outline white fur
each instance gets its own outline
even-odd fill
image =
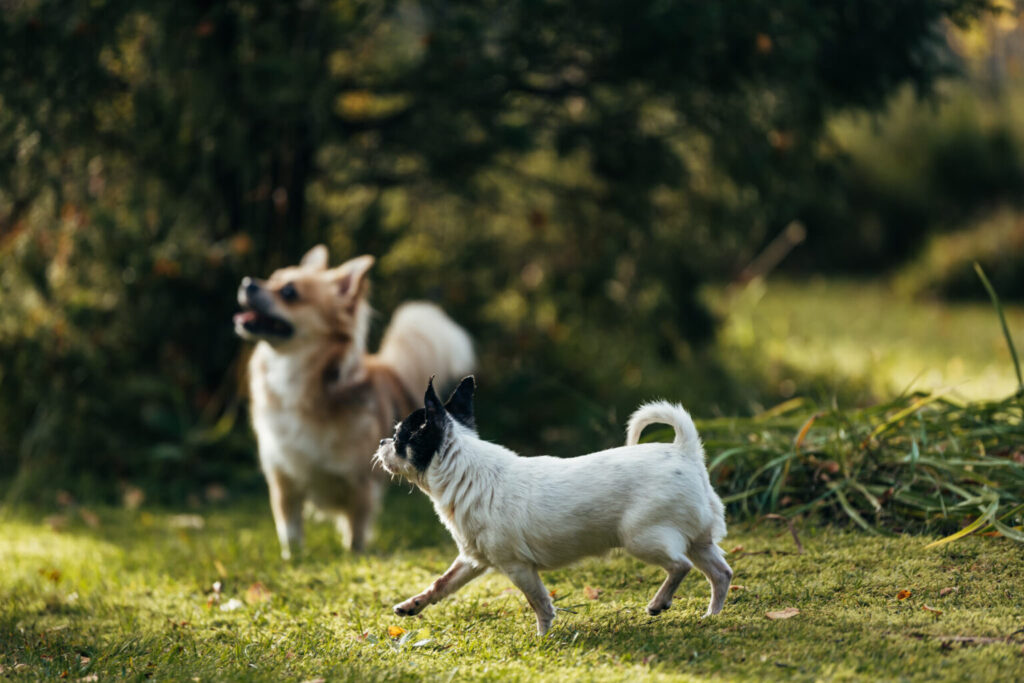
[[[396,309],[381,342],[377,358],[394,368],[411,395],[418,395],[429,378],[422,376],[424,369],[437,376],[436,382],[440,385],[447,384],[471,372],[476,362],[471,338],[465,330],[449,318],[440,307],[428,302],[407,302]]]
[[[429,495],[438,514],[459,546],[460,554],[452,568],[425,592],[396,606],[398,615],[414,614],[445,596],[489,567],[505,573],[526,595],[537,616],[538,634],[546,633],[556,613],[536,571],[562,566],[581,558],[621,547],[640,559],[664,567],[669,575],[647,610],[654,615],[669,607],[677,585],[694,564],[707,576],[713,590],[708,616],[721,610],[732,574],[716,544],[725,534],[724,506],[710,485],[702,449],[693,421],[680,405],[661,402],[643,405],[630,419],[627,446],[567,459],[545,456],[524,458],[504,447],[486,441],[448,416],[442,446],[422,474],[396,454],[392,442],[384,441],[376,456],[388,471],[408,477]],[[642,428],[655,421],[672,425],[677,433],[674,443],[635,444]]]

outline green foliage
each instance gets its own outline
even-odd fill
[[[934,100],[922,100],[905,88],[879,113],[859,113],[838,115],[829,124],[831,148],[825,157],[834,161],[825,185],[830,189],[808,202],[801,217],[810,227],[807,245],[791,264],[820,271],[838,268],[873,272],[917,255],[930,235],[952,230],[985,214],[995,205],[1018,206],[1024,193],[1024,89],[1016,82],[994,90],[976,82],[950,81],[940,84]],[[967,257],[964,272],[973,285],[974,277]],[[1012,251],[1015,242],[1008,240],[1001,248]],[[986,235],[989,240],[997,235],[990,230]]]
[[[198,243],[191,231],[156,217],[146,225],[131,224],[115,211],[97,211],[87,225],[80,214],[68,213],[54,230],[27,230],[10,241],[5,256],[20,265],[0,274],[0,288],[8,308],[0,323],[0,346],[5,360],[0,380],[0,459],[9,473],[23,464],[23,478],[9,493],[18,496],[39,485],[46,489],[61,481],[76,481],[81,490],[110,496],[124,480],[139,476],[162,484],[168,497],[183,497],[181,471],[194,473],[189,489],[211,479],[220,481],[231,473],[231,464],[249,456],[249,441],[243,430],[231,431],[238,412],[234,376],[239,372],[236,343],[209,320],[213,314],[227,322],[234,305],[223,295],[238,286],[230,272],[215,261],[240,259],[230,243],[210,246]]]
[[[854,412],[810,405],[798,398],[748,423],[725,419],[700,423],[709,454],[709,466],[716,488],[735,511],[748,515],[775,512],[794,515],[813,511],[848,520],[877,533],[913,530],[950,532],[975,519],[981,522],[973,531],[993,526],[1007,536],[1024,543],[1024,449],[1024,410],[1019,399],[961,404],[936,395],[917,394]]]
[[[33,0],[6,4],[0,18],[0,267],[3,279],[0,472],[31,466],[49,482],[88,471],[98,482],[152,475],[171,496],[174,477],[212,479],[243,457],[244,429],[232,430],[237,346],[227,322],[238,278],[293,261],[311,244],[326,240],[337,257],[370,251],[379,257],[377,306],[386,311],[409,296],[433,296],[473,331],[488,356],[481,373],[500,387],[527,386],[531,377],[548,376],[605,405],[626,376],[638,395],[662,367],[694,363],[715,325],[696,297],[698,283],[735,272],[815,189],[822,124],[836,110],[880,107],[902,82],[922,91],[952,67],[941,21],[963,22],[987,8],[982,0],[860,1],[850,4],[764,0],[725,5],[687,0],[638,6],[634,3],[345,1],[192,3],[176,1],[100,0],[84,3]],[[624,329],[643,353],[636,367],[606,366],[608,340],[622,340]],[[507,393],[509,407],[537,393]],[[509,417],[509,431],[524,434],[523,423]]]
[[[738,295],[709,291],[709,299],[723,321],[718,350],[730,375],[754,376],[772,388],[782,400],[797,395],[813,398],[819,403],[851,407],[872,405],[885,398],[915,390],[949,389],[957,400],[998,400],[1018,391],[1012,358],[996,313],[989,302],[947,302],[931,299],[916,299],[901,293],[886,280],[815,278],[808,280],[775,279],[750,285]],[[1011,334],[1018,341],[1024,338],[1024,308],[1006,305],[1004,311]],[[762,403],[752,411],[758,412],[775,403]],[[985,292],[975,275],[976,288]]]
[[[926,295],[957,299],[985,297],[984,289],[980,287],[972,264],[980,263],[996,289],[1005,300],[1024,301],[1024,216],[1017,210],[1003,207],[954,232],[931,237],[918,257],[900,269],[896,282],[904,291],[917,295]]]
[[[1024,572],[1024,553],[1004,539],[975,537],[927,551],[922,537],[867,538],[861,533],[810,525],[798,531],[806,552],[799,555],[787,532],[766,521],[755,527],[733,523],[726,547],[736,576],[723,613],[701,621],[709,593],[706,582],[693,574],[682,583],[671,609],[653,620],[642,611],[664,574],[623,555],[587,561],[543,576],[562,610],[547,638],[534,636],[531,609],[503,576],[488,574],[414,619],[399,620],[390,606],[421,589],[446,567],[456,552],[423,496],[394,489],[381,522],[379,554],[345,555],[329,525],[311,525],[308,552],[296,565],[279,561],[271,518],[264,505],[196,510],[206,522],[202,529],[182,528],[177,516],[156,510],[97,509],[99,529],[68,521],[60,533],[39,521],[39,510],[23,509],[5,518],[0,551],[0,675],[28,680],[97,676],[101,679],[214,680],[504,680],[795,680],[850,679],[933,681],[1015,679],[1021,666],[1020,616],[1024,601],[1018,587]],[[795,606],[801,613],[783,622],[765,619],[766,612]],[[241,604],[235,611],[219,609],[233,598]],[[392,639],[387,631],[395,625],[408,631]],[[212,588],[220,580],[219,603]]]

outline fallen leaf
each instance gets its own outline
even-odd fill
[[[897,600],[901,601],[905,600],[911,597],[912,594],[911,591],[905,589],[900,591],[897,595]]]
[[[779,620],[788,619],[797,615],[800,613],[799,609],[792,607],[788,607],[781,610],[766,612],[766,618],[774,620]]]
[[[939,592],[939,596],[942,597],[958,591],[958,587],[955,586],[951,587],[946,587],[942,588]]]
[[[601,590],[599,589],[588,586],[584,586],[583,592],[585,597],[591,600],[595,600],[601,595]]]
[[[269,601],[271,597],[271,592],[260,582],[255,582],[248,587],[246,594],[246,602],[250,604],[256,604]]]
[[[387,630],[388,635],[392,638],[396,638],[407,632],[404,628],[397,626],[389,626]]]
[[[737,545],[728,552],[731,554],[741,552],[745,549],[743,545]]]
[[[943,614],[943,611],[929,606],[925,603],[922,608],[926,611],[939,615]]]
[[[557,590],[552,590],[550,592],[549,590],[549,595],[552,599],[553,598],[557,597]]]
[[[729,589],[731,590],[729,591],[737,591],[746,590],[746,586],[742,585],[730,585]]]

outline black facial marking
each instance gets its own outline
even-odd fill
[[[475,378],[471,375],[464,378],[449,398],[444,407],[453,418],[466,427],[476,430],[473,408],[473,396],[475,389]]]
[[[426,419],[426,410],[421,408],[409,415],[396,429],[394,445],[396,453],[399,457],[407,459],[421,472],[426,470],[440,446],[444,431],[435,424]]]

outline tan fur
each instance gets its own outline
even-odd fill
[[[302,541],[302,508],[306,501],[333,515],[348,547],[359,551],[368,542],[386,474],[373,466],[372,457],[380,439],[390,434],[396,421],[414,409],[413,397],[432,374],[447,382],[471,371],[474,359],[468,335],[433,304],[407,303],[396,312],[378,355],[365,352],[370,311],[366,298],[368,284],[366,273],[373,262],[372,256],[357,257],[334,269],[327,269],[326,249],[319,245],[308,253],[300,265],[275,271],[266,281],[246,279],[239,291],[239,301],[246,308],[259,296],[265,311],[290,324],[295,332],[288,338],[252,334],[236,321],[238,335],[257,343],[248,365],[252,418],[283,556],[287,558]],[[280,293],[289,284],[299,295],[290,301]]]

